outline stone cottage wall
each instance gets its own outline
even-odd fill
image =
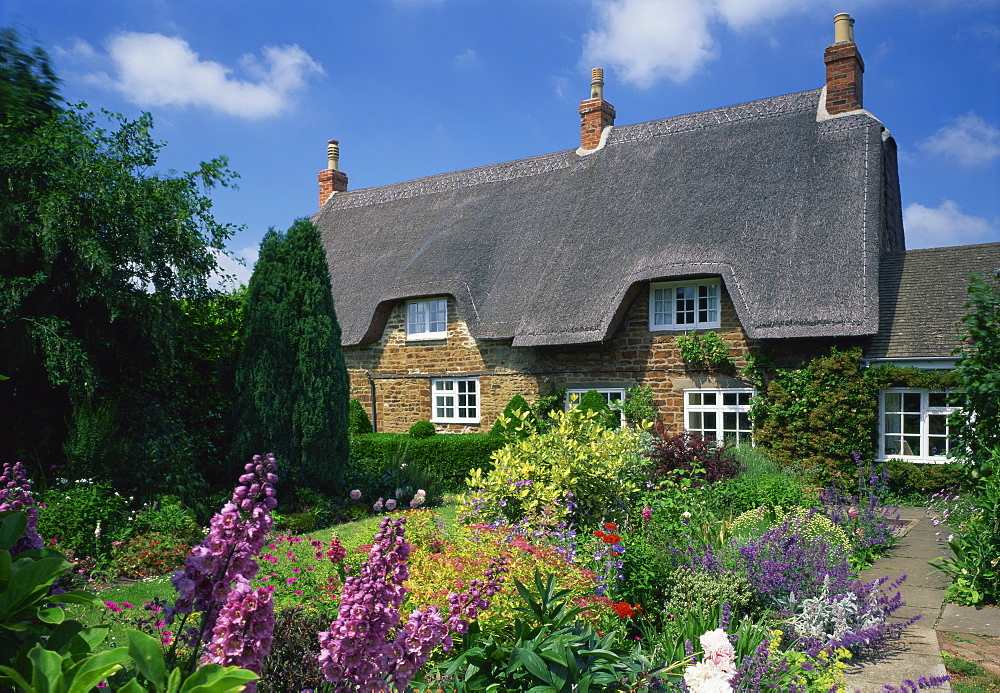
[[[648,291],[641,291],[633,300],[612,338],[602,344],[543,347],[513,347],[510,340],[476,340],[470,335],[455,300],[449,300],[447,339],[428,341],[406,341],[404,300],[392,310],[381,339],[373,345],[344,348],[353,396],[371,413],[371,393],[374,385],[376,406],[373,418],[380,432],[406,432],[415,421],[431,418],[431,378],[447,376],[479,376],[481,418],[480,425],[436,424],[439,431],[460,432],[486,432],[514,394],[521,394],[531,401],[553,388],[630,387],[638,384],[651,386],[659,422],[671,431],[683,431],[683,389],[694,387],[750,387],[737,373],[725,374],[689,368],[682,359],[675,339],[682,332],[666,331],[651,332],[648,328]],[[747,338],[738,320],[728,293],[723,289],[721,299],[721,326],[717,331],[730,347],[730,355],[740,367],[749,351],[761,346]],[[829,351],[829,341],[804,340],[786,343],[774,353],[783,366]]]

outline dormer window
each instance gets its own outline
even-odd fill
[[[682,330],[716,328],[720,328],[720,279],[650,284],[649,315],[650,330]]]
[[[447,310],[448,302],[447,298],[434,298],[409,301],[407,305],[407,340],[430,340],[445,339],[447,335]]]

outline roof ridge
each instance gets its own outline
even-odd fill
[[[814,89],[808,91],[756,100],[754,101],[630,125],[615,127],[610,135],[608,145],[701,129],[738,121],[780,116],[798,112],[816,109],[821,89]]]
[[[520,159],[379,186],[334,194],[315,217],[320,218],[326,208],[347,209],[380,204],[489,183],[528,177],[571,167],[582,160],[570,149]],[[616,144],[708,127],[753,118],[774,117],[816,108],[820,89],[775,97],[689,114],[678,115],[663,119],[612,128],[608,144]]]

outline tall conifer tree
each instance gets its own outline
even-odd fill
[[[341,335],[334,308],[329,272],[318,229],[307,219],[299,219],[282,235],[271,229],[262,241],[259,258],[249,284],[243,350],[237,372],[234,460],[240,462],[258,450],[274,451],[295,487],[309,487],[328,493],[339,492],[342,470],[348,455],[348,380],[340,342]]]

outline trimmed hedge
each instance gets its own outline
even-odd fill
[[[507,444],[503,438],[485,433],[441,434],[418,440],[406,434],[382,433],[373,433],[351,437],[351,451],[355,470],[362,474],[381,475],[387,463],[399,458],[404,450],[407,456],[416,464],[429,471],[439,474],[449,488],[456,489],[461,488],[470,471],[476,467],[489,468],[492,453]]]

